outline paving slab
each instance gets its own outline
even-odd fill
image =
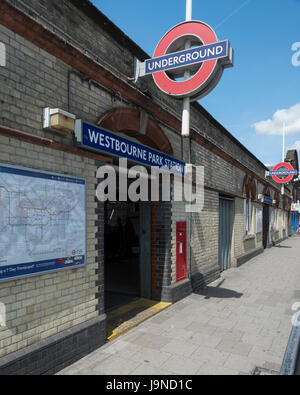
[[[166,361],[173,355],[164,351],[159,351],[151,349],[147,349],[145,348],[141,350],[140,350],[133,355],[131,356],[131,360],[138,362],[141,364],[146,364],[153,367],[158,368],[166,362]]]
[[[211,363],[218,366],[223,366],[230,355],[229,353],[215,349],[208,347],[204,345],[201,345],[190,357],[192,360],[202,364],[203,367],[206,363]]]
[[[198,348],[198,344],[195,344],[182,341],[173,340],[163,347],[162,346],[162,351],[164,351],[169,353],[173,355],[177,355],[187,357],[191,356],[196,349]]]
[[[197,375],[209,375],[207,376],[221,375],[232,376],[239,375],[239,370],[233,370],[228,368],[224,366],[219,366],[212,363],[206,363],[197,371]]]
[[[179,375],[195,375],[199,369],[201,365],[202,364],[190,358],[177,355],[173,355],[161,368],[162,372],[165,369]]]

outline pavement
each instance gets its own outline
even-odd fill
[[[279,373],[292,327],[293,304],[300,301],[300,236],[294,236],[260,255],[239,268],[233,268],[223,273],[221,278],[199,293],[195,293],[180,301],[113,341],[106,344],[102,347],[73,365],[58,373],[60,375],[239,375],[252,375],[256,368],[274,374]]]

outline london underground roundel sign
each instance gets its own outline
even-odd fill
[[[297,170],[294,169],[290,163],[282,162],[275,166],[272,171],[269,172],[269,175],[272,176],[273,180],[278,183],[283,184],[290,182],[297,173]],[[285,176],[287,177],[281,179],[277,176]]]
[[[219,41],[213,29],[205,23],[197,21],[187,21],[179,24],[166,33],[159,43],[152,59],[147,60],[142,64],[140,64],[139,76],[152,74],[156,84],[164,93],[179,98],[189,97],[193,100],[197,100],[206,95],[216,86],[220,79],[225,68],[233,66],[233,51],[228,41]],[[188,70],[193,74],[190,78],[182,80],[178,80]],[[191,42],[191,47],[187,49],[183,49],[187,41]]]

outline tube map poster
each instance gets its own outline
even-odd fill
[[[5,165],[0,165],[0,281],[6,281],[21,277],[41,274],[85,265],[86,261],[86,189],[85,180],[72,177]]]

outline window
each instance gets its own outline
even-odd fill
[[[247,236],[251,234],[252,230],[252,222],[253,208],[251,198],[244,200],[244,235]]]
[[[260,208],[256,208],[256,233],[262,233],[262,211],[264,211]]]
[[[251,233],[252,219],[252,203],[250,198],[248,201],[248,231],[249,235]]]
[[[245,176],[243,188],[244,204],[244,236],[248,236],[253,233],[253,204],[252,204],[256,199],[256,184],[255,180],[251,177],[247,176]]]

